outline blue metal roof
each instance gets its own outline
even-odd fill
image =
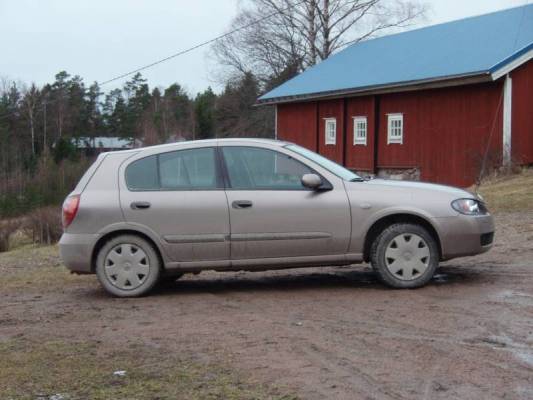
[[[358,91],[396,85],[405,85],[418,82],[431,81],[493,73],[529,51],[533,49],[533,4],[432,26],[356,43],[316,65],[259,98],[260,103],[296,100],[301,97],[327,95],[337,92]]]

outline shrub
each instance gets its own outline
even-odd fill
[[[59,207],[66,196],[74,188],[78,181],[90,164],[92,160],[82,157],[76,161],[66,159],[57,164],[52,158],[43,156],[37,161],[33,171],[18,170],[9,174],[0,174],[0,218],[11,218],[26,215],[33,210],[52,205]]]
[[[59,207],[51,206],[36,209],[27,215],[24,219],[23,229],[28,237],[30,237],[34,243],[45,244],[49,245],[58,242],[63,232],[61,218],[61,211]]]
[[[8,220],[0,220],[0,252],[4,252],[9,250],[10,246],[10,236],[14,233],[20,228],[21,222],[19,219],[10,219]]]

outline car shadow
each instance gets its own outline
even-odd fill
[[[209,274],[204,277],[187,274],[177,281],[168,283],[160,283],[150,292],[149,297],[174,294],[182,296],[207,293],[212,294],[222,294],[234,292],[267,292],[290,291],[359,289],[372,290],[398,290],[386,286],[380,282],[376,274],[369,267],[357,268],[341,268],[333,270],[311,272],[297,269],[273,272],[236,272]],[[471,267],[465,268],[458,266],[446,266],[438,269],[431,281],[423,288],[416,290],[423,290],[427,288],[459,284],[472,285],[482,283],[485,279],[483,274]],[[110,297],[102,288],[86,294],[95,298]]]
[[[380,282],[376,274],[369,268],[363,269],[341,269],[334,271],[321,271],[313,272],[294,270],[287,270],[287,272],[273,274],[258,272],[240,274],[236,273],[228,274],[220,273],[216,278],[198,278],[185,276],[177,281],[158,285],[151,295],[166,295],[172,293],[176,293],[184,295],[191,294],[207,293],[216,294],[234,292],[260,291],[264,292],[345,289],[363,289],[396,290],[386,286]],[[482,278],[479,273],[463,270],[459,267],[448,267],[440,268],[426,287],[433,287],[464,283],[474,284]]]
[[[222,273],[215,278],[194,278],[190,279],[186,276],[175,282],[166,284],[158,285],[154,293],[164,294],[169,292],[192,293],[204,292],[215,293],[234,291],[272,291],[329,289],[333,288],[376,287],[380,285],[375,275],[369,271],[311,272],[304,273],[293,270],[291,272],[271,274],[259,272],[240,274],[233,274],[226,276]]]

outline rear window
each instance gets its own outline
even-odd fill
[[[160,184],[162,189],[213,189],[217,187],[216,176],[215,157],[213,148],[203,148],[199,149],[185,150],[167,153],[159,155],[159,168]]]
[[[216,189],[221,187],[218,177],[216,165],[215,148],[198,148],[164,153],[143,158],[133,162],[126,168],[126,183],[129,189],[134,191],[165,190],[205,190]]]

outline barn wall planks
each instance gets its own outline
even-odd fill
[[[521,66],[511,73],[512,83],[512,130],[511,149],[513,161],[522,164],[529,164],[533,163],[533,59],[527,63]]]
[[[381,99],[380,128],[378,142],[378,168],[406,168],[417,167],[421,169],[421,180],[466,186],[474,183],[480,171],[482,160],[486,152],[488,165],[500,162],[502,149],[502,109],[500,104],[502,89],[502,82],[495,83],[383,95]],[[387,144],[387,117],[388,113],[402,113],[404,120],[403,144]],[[486,147],[491,136],[490,145]]]
[[[345,163],[348,168],[360,171],[366,171],[373,172],[374,164],[374,142],[375,120],[374,112],[375,108],[375,96],[366,96],[364,97],[359,97],[346,99],[346,123],[345,121],[347,139],[346,142],[346,148]],[[367,145],[354,144],[354,117],[367,117]]]
[[[285,140],[299,144],[313,151],[317,151],[317,102],[307,102],[305,103],[296,103],[282,104],[278,105],[277,116],[277,127],[278,139]]]

